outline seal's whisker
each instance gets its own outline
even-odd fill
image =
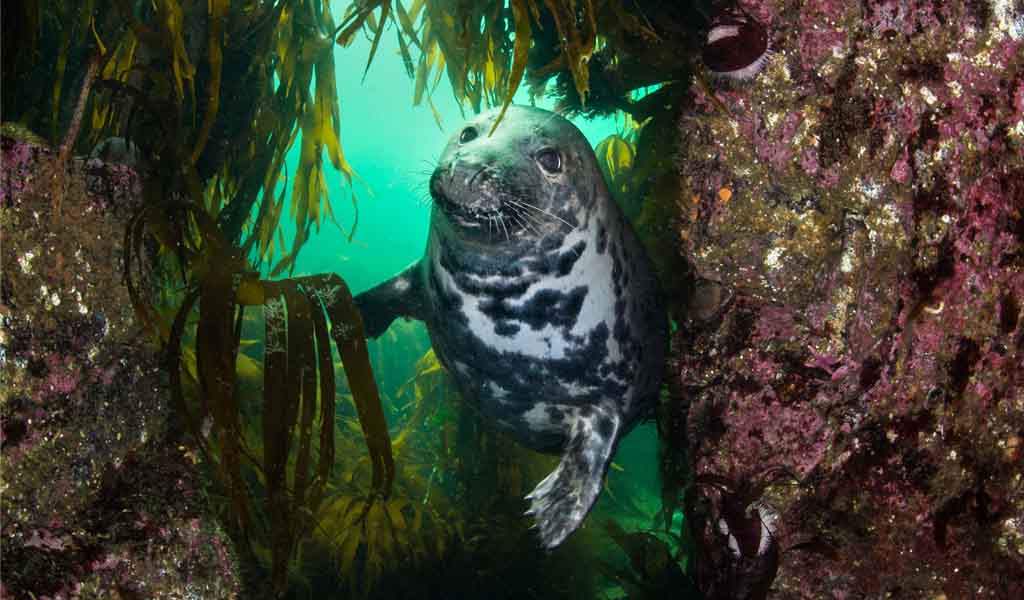
[[[494,230],[494,237],[500,237],[500,233],[501,223],[498,217],[496,215],[491,217],[495,227]]]
[[[428,201],[432,201],[432,195],[430,191],[429,185],[424,183],[420,183],[411,187],[411,189],[416,195],[422,199],[427,199]]]
[[[522,229],[522,224],[516,218],[514,214],[509,214],[508,216],[513,233],[518,233],[517,228]]]
[[[543,223],[546,221],[542,217],[526,212],[521,204],[513,200],[507,200],[509,209],[523,216],[528,217],[534,222]]]
[[[509,211],[509,216],[519,227],[525,231],[527,228],[523,222],[519,217],[518,213],[514,211]]]
[[[418,192],[417,206],[422,207],[429,206],[433,204],[434,200],[433,196],[426,191]]]
[[[498,222],[501,226],[505,233],[506,241],[510,241],[510,237],[509,236],[508,231],[505,225],[504,220],[500,215],[497,215],[496,219],[497,217]]]
[[[526,206],[521,202],[509,199],[508,201],[511,207],[513,207],[520,211],[520,213],[529,216],[534,222],[539,223],[544,223],[550,219],[543,218],[547,215],[540,215],[533,213],[525,211]]]
[[[530,231],[531,227],[526,220],[520,218],[517,213],[512,212],[509,216],[516,222],[524,233]],[[539,232],[536,233],[539,235]]]
[[[572,230],[574,226],[560,217],[546,210],[540,208],[534,205],[527,202],[521,201],[511,201],[513,202],[517,202],[526,207],[532,209],[548,216],[552,218],[556,219],[567,226]]]
[[[540,228],[552,220],[543,215],[534,213],[526,210],[520,205],[510,205],[510,208],[516,211],[516,213],[533,226],[536,233],[539,235],[541,234]]]
[[[430,177],[440,164],[440,159],[433,161],[421,158],[420,163],[426,165],[426,169],[414,168],[410,168],[402,169],[399,171],[402,175],[412,177],[422,182],[423,176]]]
[[[550,220],[545,219],[540,216],[527,212],[520,208],[520,214],[522,214],[524,218],[528,218],[534,225],[538,227],[538,234],[539,232],[539,226],[543,225]]]
[[[519,221],[523,223],[525,229],[530,229],[535,232],[538,236],[541,235],[540,230],[536,227],[536,223],[533,219],[532,215],[523,211],[522,209],[514,205],[508,205],[511,214]]]

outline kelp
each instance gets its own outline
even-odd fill
[[[344,580],[350,597],[366,597],[382,584],[384,574],[399,568],[403,570],[417,569],[428,563],[438,563],[448,555],[453,545],[465,538],[462,522],[451,514],[443,514],[431,503],[415,502],[406,497],[400,496],[387,500],[370,501],[363,497],[342,495],[336,498],[326,506],[320,517],[321,527],[318,533],[331,549],[337,574]]]
[[[153,4],[155,28],[151,27],[136,17],[126,0],[116,0],[117,7],[128,21],[133,32],[146,44],[161,51],[167,59],[170,66],[175,95],[180,103],[184,101],[187,83],[190,95],[194,94],[194,79],[195,69],[185,48],[184,31],[184,13],[180,4],[175,0],[162,0]]]
[[[576,1],[543,0],[550,12],[563,47],[562,55],[553,63],[545,66],[541,70],[551,70],[563,65],[570,74],[581,104],[585,104],[589,88],[589,74],[588,63],[595,49],[598,34],[594,4],[593,0],[581,0],[578,5]]]
[[[694,70],[688,56],[694,56],[700,42],[695,25],[704,22],[705,3],[663,3],[580,0],[414,0],[407,11],[401,0],[371,0],[351,3],[335,37],[338,44],[348,46],[358,31],[365,30],[372,43],[364,74],[370,68],[387,25],[394,25],[401,57],[414,84],[413,103],[418,106],[425,98],[433,109],[431,96],[442,75],[446,74],[458,105],[479,113],[485,107],[500,107],[503,115],[524,78],[528,83],[531,99],[543,94],[548,80],[556,80],[555,95],[560,97],[563,111],[591,116],[623,110],[642,122],[685,94]],[[660,95],[637,100],[635,92],[654,85],[665,86]]]
[[[510,4],[514,18],[515,38],[512,61],[501,110],[490,131],[492,135],[502,119],[516,92],[522,79],[527,65],[528,51],[530,46],[531,32],[530,19],[527,7],[523,0],[511,0]]]
[[[88,98],[99,67],[99,56],[94,56],[89,63],[67,133],[57,152],[55,171],[56,176],[52,196],[53,212],[58,218],[62,216],[61,212],[62,202],[65,193],[67,166],[71,149],[79,133]]]
[[[207,260],[197,264],[197,287],[187,296],[171,328],[166,353],[175,401],[231,501],[234,529],[244,541],[257,535],[270,552],[272,587],[281,594],[287,583],[289,561],[295,556],[299,542],[313,530],[334,461],[335,391],[330,338],[338,348],[362,425],[373,473],[369,504],[388,499],[394,475],[390,439],[367,354],[361,319],[345,282],[334,274],[276,281],[260,281],[234,248],[224,242],[209,216],[196,206],[190,213]],[[261,417],[262,457],[247,446],[236,389],[236,358],[240,344],[237,324],[244,306],[263,306],[266,332],[263,373],[265,390]],[[182,344],[186,321],[197,299],[199,310],[195,341],[199,393],[197,413],[188,408],[181,379]],[[243,462],[257,472],[266,494],[264,505],[268,531],[258,531],[252,518],[254,493],[243,478]],[[210,422],[209,438],[202,431],[204,422]]]
[[[637,154],[636,141],[642,125],[627,116],[619,132],[608,136],[599,143],[595,149],[595,154],[599,167],[612,194],[618,198],[629,197],[635,180],[633,169]]]
[[[138,144],[146,176],[160,180],[158,202],[169,205],[186,197],[195,204],[205,203],[228,239],[258,253],[262,262],[285,262],[280,271],[290,267],[313,229],[319,230],[324,217],[350,238],[354,232],[358,212],[344,229],[337,223],[325,181],[323,154],[351,185],[356,176],[340,148],[340,121],[333,58],[333,17],[325,0],[280,0],[268,3],[192,2],[170,0],[136,3],[125,0],[91,0],[85,3],[30,4],[12,14],[11,22],[30,27],[10,30],[5,17],[4,45],[17,50],[4,57],[3,80],[24,82],[15,96],[4,90],[3,121],[19,121],[35,131],[50,131],[54,140],[71,118],[85,65],[94,55],[102,58],[94,92],[88,104],[78,151],[87,150],[107,138],[118,137]],[[301,131],[303,144],[299,168],[292,176],[290,213],[282,209],[289,196],[277,193],[285,158]],[[276,239],[280,219],[290,215],[299,234],[285,248]],[[224,97],[232,97],[232,111],[221,110]],[[39,49],[29,62],[25,47]],[[354,193],[348,194],[356,212]]]
[[[465,526],[461,511],[455,509],[436,481],[437,466],[421,458],[435,453],[438,437],[422,426],[430,413],[435,413],[446,402],[449,389],[446,376],[431,349],[418,361],[415,374],[395,390],[391,400],[411,403],[411,410],[393,438],[392,447],[396,462],[393,494],[386,499],[367,497],[357,492],[366,478],[365,470],[371,463],[369,459],[350,460],[341,465],[330,486],[331,494],[318,515],[313,540],[330,558],[330,569],[337,587],[345,589],[349,597],[387,597],[389,586],[395,586],[388,576],[399,570],[436,569],[453,550],[465,543]],[[362,433],[358,419],[345,418],[337,435],[339,448],[351,448],[351,437]]]
[[[105,52],[106,60],[100,75],[102,81],[118,82],[123,85],[127,83],[127,79],[131,70],[139,44],[138,40],[129,29],[114,46]],[[120,107],[115,103],[96,102],[93,106],[91,129],[93,133],[93,142],[99,141],[96,137],[101,132],[111,129],[114,125],[115,115]]]
[[[356,404],[356,409],[369,453],[373,476],[371,484],[372,488],[384,497],[390,496],[394,473],[394,465],[390,440],[379,395],[370,365],[360,313],[353,302],[351,294],[341,278],[333,274],[303,278],[304,280],[318,285],[318,295],[332,324],[332,334],[344,365],[349,386]]]
[[[276,281],[261,281],[238,247],[228,243],[205,206],[184,200],[167,204],[158,201],[141,205],[126,229],[124,269],[129,294],[140,320],[164,344],[174,403],[201,450],[229,504],[228,526],[248,554],[267,557],[273,590],[280,595],[287,585],[290,561],[296,556],[300,543],[313,531],[335,460],[335,384],[330,339],[336,344],[358,414],[373,473],[367,502],[387,501],[395,474],[387,426],[368,357],[360,316],[345,282],[334,274]],[[236,387],[240,325],[244,308],[262,306],[266,331],[263,366],[264,391],[257,444],[253,446],[252,423],[244,423]],[[178,262],[187,289],[170,326],[137,282],[145,279],[146,240],[154,241]],[[198,301],[193,354],[186,340],[186,324]],[[191,407],[185,379],[192,377],[197,396]],[[252,471],[260,485],[254,487],[244,474]],[[147,198],[157,193],[148,182],[143,192]],[[263,491],[262,508],[255,506]]]
[[[673,550],[670,544],[651,531],[626,532],[613,518],[605,522],[605,530],[614,543],[627,557],[629,569],[625,569],[604,560],[598,560],[598,566],[608,579],[617,583],[626,593],[628,600],[655,600],[668,597],[681,599],[691,598],[696,600],[702,597],[690,578],[684,573],[687,545],[679,538],[672,540],[677,549]]]
[[[220,88],[223,64],[223,28],[229,5],[228,0],[209,0],[208,7],[208,39],[207,46],[210,74],[210,81],[207,99],[207,105],[190,157],[190,161],[193,165],[202,153],[207,143],[219,109]]]
[[[550,72],[563,65],[572,76],[581,98],[588,92],[588,61],[595,49],[597,37],[596,10],[592,0],[542,0],[513,0],[493,2],[430,0],[414,0],[408,11],[400,0],[370,0],[352,4],[335,38],[339,45],[348,45],[360,29],[367,28],[372,39],[366,70],[370,67],[384,30],[389,22],[394,24],[403,61],[414,84],[414,104],[418,106],[426,94],[428,101],[442,74],[446,73],[457,102],[478,112],[485,106],[501,106],[501,112],[491,131],[497,127],[524,77],[535,32],[541,25],[541,12],[546,10],[562,42],[560,57],[547,67]],[[412,47],[419,49],[418,62],[411,55]]]
[[[428,411],[432,408],[436,410],[437,405],[431,406],[431,399],[435,404],[438,399],[434,396],[440,391],[446,391],[447,379],[432,347],[421,357],[417,361],[415,368],[415,374],[397,389],[397,396],[407,398],[414,408],[411,414],[393,442],[393,446],[396,457],[406,448],[415,432],[419,430],[425,419]]]
[[[37,6],[38,37],[60,40],[43,52],[53,52],[51,86],[34,102],[28,89],[3,114],[55,130],[65,121],[70,75],[92,56],[97,93],[88,95],[89,75],[69,129],[91,144],[116,135],[141,146],[143,176],[142,201],[125,230],[124,278],[139,321],[164,348],[174,404],[181,422],[193,435],[228,505],[223,518],[246,555],[267,554],[273,589],[280,593],[287,582],[288,564],[313,527],[335,459],[334,376],[330,346],[332,337],[340,352],[358,410],[373,473],[369,498],[387,498],[395,472],[390,441],[362,337],[361,321],[343,281],[334,276],[262,283],[254,266],[277,259],[276,272],[291,267],[309,232],[326,218],[334,222],[321,159],[324,149],[332,165],[351,181],[354,175],[341,150],[330,10],[316,1],[295,0],[235,6],[225,0],[197,3],[163,0],[146,3],[94,0],[86,5]],[[244,419],[237,392],[238,328],[244,306],[267,309],[270,346],[263,365],[266,392],[261,410]],[[291,196],[277,192],[286,153],[302,132],[300,167],[292,177]],[[287,201],[299,235],[285,248],[279,226]],[[5,62],[4,81],[35,77],[20,60]],[[220,110],[222,96],[235,101],[230,112]],[[75,134],[63,146],[70,153]],[[251,208],[258,201],[260,209],[254,219]]]

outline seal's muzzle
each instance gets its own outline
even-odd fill
[[[505,201],[515,199],[515,188],[504,179],[498,167],[488,164],[480,164],[455,158],[449,165],[440,165],[432,174],[429,186],[431,196],[436,205],[451,222],[460,227],[478,229],[497,218],[505,217]]]

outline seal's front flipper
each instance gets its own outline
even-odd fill
[[[408,267],[398,275],[356,296],[354,300],[363,320],[366,338],[376,338],[385,332],[394,319],[401,316],[423,320],[424,302],[422,292],[420,263],[417,262]]]
[[[557,468],[542,481],[526,498],[532,504],[525,514],[534,515],[542,546],[550,549],[560,545],[570,533],[576,530],[595,502],[602,488],[603,479],[617,442],[617,438],[622,424],[620,415],[616,412],[602,407],[585,406],[580,408],[571,427],[569,438]]]

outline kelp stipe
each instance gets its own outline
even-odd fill
[[[329,339],[333,338],[341,356],[370,456],[372,479],[368,509],[388,498],[394,476],[394,464],[387,428],[369,361],[360,319],[345,282],[334,274],[277,281],[260,281],[236,252],[216,237],[211,221],[206,221],[207,246],[213,267],[200,274],[198,285],[187,296],[171,329],[166,352],[175,400],[231,502],[233,529],[244,544],[252,541],[269,548],[273,590],[280,595],[287,586],[289,561],[296,555],[300,541],[313,530],[334,461],[335,386]],[[248,446],[235,387],[236,361],[239,345],[236,323],[243,306],[263,306],[265,320],[264,391],[261,419],[262,458]],[[196,301],[200,305],[195,340],[199,395],[197,414],[189,408],[181,381],[182,336],[189,316]],[[257,494],[243,476],[243,464],[255,470],[265,490],[266,531],[252,515]],[[206,220],[205,213],[196,213],[198,223]],[[209,422],[209,435],[204,434],[204,423]],[[317,454],[314,458],[314,426]]]
[[[676,547],[674,552],[671,545],[653,532],[647,531],[626,532],[614,518],[605,522],[605,530],[614,543],[628,558],[629,569],[623,569],[605,560],[597,560],[598,568],[611,580],[619,584],[626,593],[629,600],[655,600],[663,598],[698,600],[702,597],[693,582],[683,571],[688,549],[681,538],[672,538]]]

